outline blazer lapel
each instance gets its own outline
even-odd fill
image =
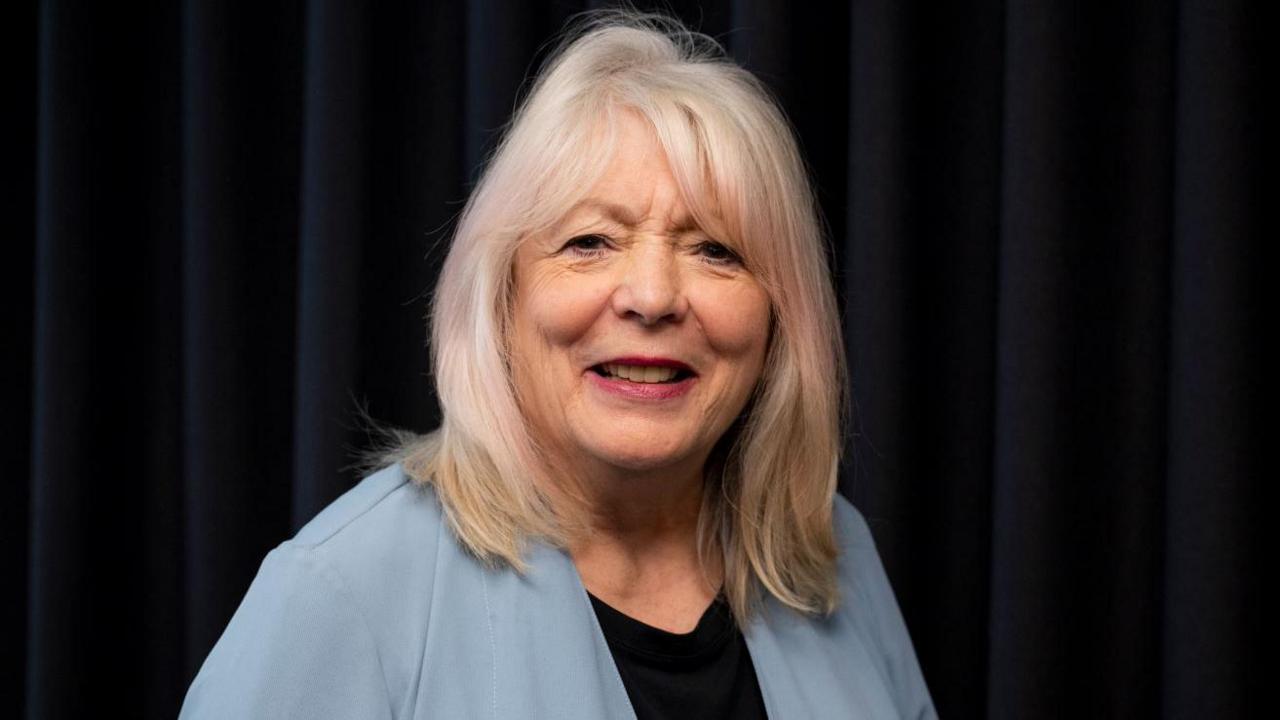
[[[805,618],[766,593],[761,610],[743,631],[770,718],[838,718],[897,719],[898,713],[884,681],[859,633],[839,611],[828,619]]]
[[[496,718],[598,719],[635,720],[636,716],[581,579],[568,554],[543,543],[530,544],[529,571],[523,579],[510,569],[485,570],[482,599],[487,598],[493,635],[496,685]]]

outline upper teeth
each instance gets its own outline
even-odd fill
[[[633,382],[652,383],[664,382],[673,378],[678,373],[675,368],[652,366],[640,366],[616,364],[604,364],[603,369],[610,375],[627,379]]]

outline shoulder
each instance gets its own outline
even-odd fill
[[[888,609],[887,603],[897,606],[873,536],[865,516],[847,499],[837,493],[833,503],[832,523],[839,551],[837,564],[838,582],[841,597],[839,612],[847,614],[855,625],[863,628],[869,634],[878,635],[876,626]]]
[[[836,536],[842,550],[867,551],[874,551],[874,541],[867,522],[862,513],[847,499],[843,495],[836,493],[833,502],[833,522]]]
[[[309,556],[313,564],[323,569],[333,582],[347,587],[352,598],[375,622],[382,615],[411,609],[390,607],[391,599],[408,591],[429,598],[434,578],[438,546],[442,539],[442,511],[435,493],[429,487],[412,481],[398,463],[367,476],[327,506],[280,547]]]
[[[412,482],[397,464],[366,477],[334,501],[299,531],[266,555],[246,595],[193,681],[183,707],[182,717],[391,717],[391,698],[400,698],[412,683],[433,595],[442,516],[433,491]]]
[[[399,550],[420,551],[426,545],[434,545],[438,538],[441,516],[440,506],[434,493],[429,487],[413,482],[399,464],[394,464],[367,476],[332,502],[301,528],[287,543],[300,547],[306,547],[335,560],[352,553],[363,555],[366,550],[394,551]]]
[[[380,646],[390,642],[407,630],[405,618],[426,616],[434,587],[440,542],[448,542],[441,504],[430,486],[414,482],[397,463],[367,476],[324,509],[274,552],[286,550],[305,556],[326,582],[341,591],[367,620]]]
[[[838,579],[841,595],[840,611],[849,615],[855,624],[875,631],[875,625],[882,620],[890,604],[896,609],[896,602],[869,526],[862,512],[843,496],[836,494],[833,506],[833,526],[839,548]]]
[[[875,661],[903,717],[937,717],[917,659],[912,641],[868,524],[863,514],[845,498],[837,494],[833,506],[833,523],[840,549],[838,569],[841,600],[838,612],[872,648]]]

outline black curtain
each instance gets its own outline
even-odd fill
[[[1235,0],[1152,2],[852,0],[849,4],[728,1],[663,5],[713,37],[775,90],[801,136],[831,232],[857,418],[841,486],[870,519],[939,711],[945,717],[1242,717],[1261,707],[1262,314],[1261,5]],[[423,432],[440,418],[427,372],[425,311],[453,221],[527,76],[579,2],[350,2],[342,0],[110,3],[49,0],[5,10],[4,72],[11,97],[3,174],[6,225],[3,449],[10,475],[0,496],[4,647],[0,714],[17,717],[174,716],[189,682],[238,604],[264,554],[355,482],[350,454],[367,443],[354,411]]]

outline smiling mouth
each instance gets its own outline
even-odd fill
[[[692,372],[682,369],[648,366],[632,366],[610,364],[597,364],[589,369],[604,378],[628,381],[637,384],[674,384],[693,376]]]

